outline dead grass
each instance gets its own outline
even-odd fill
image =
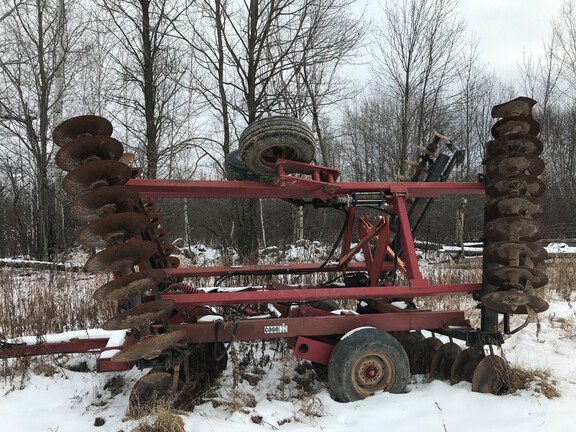
[[[553,378],[549,369],[535,369],[518,366],[511,366],[509,370],[503,373],[501,378],[507,391],[505,392],[511,394],[523,390],[529,390],[542,395],[549,399],[557,398],[561,395],[557,389],[557,381]]]
[[[81,329],[99,327],[103,322],[114,314],[114,306],[107,302],[97,302],[92,299],[92,294],[94,290],[106,282],[108,277],[86,275],[81,277],[76,273],[55,271],[49,272],[26,272],[14,269],[0,269],[0,338],[6,339],[27,335],[41,336],[46,334]]]
[[[131,432],[185,432],[184,422],[181,417],[171,410],[163,408],[159,408],[149,416],[140,420],[139,424]]]
[[[576,288],[576,258],[555,258],[546,261],[543,270],[549,277],[549,284],[542,290],[544,293],[543,298],[554,298],[554,296],[570,303],[575,300],[574,295]]]

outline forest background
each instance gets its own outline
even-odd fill
[[[142,167],[145,178],[223,180],[223,158],[237,146],[239,136],[246,126],[262,117],[279,114],[302,118],[316,132],[316,163],[340,169],[345,181],[392,181],[410,169],[403,161],[416,158],[416,144],[427,144],[434,129],[450,137],[457,147],[465,150],[465,161],[452,172],[452,181],[477,181],[490,133],[492,106],[520,95],[536,98],[535,116],[540,123],[544,151],[547,213],[544,220],[553,239],[576,234],[572,213],[576,205],[576,121],[576,6],[569,0],[562,3],[536,57],[526,53],[518,66],[519,79],[508,83],[480,60],[479,41],[468,29],[457,0],[388,0],[363,6],[351,0],[94,0],[11,0],[0,3],[0,256],[22,256],[55,261],[74,244],[75,223],[65,211],[72,199],[61,190],[62,173],[53,163],[58,148],[51,141],[52,128],[66,118],[84,114],[103,115],[114,124],[114,134],[135,157],[133,165]],[[304,209],[303,215],[285,202],[249,200],[168,200],[158,203],[171,239],[181,238],[190,243],[206,242],[214,246],[232,247],[244,258],[260,247],[290,244],[302,237],[331,243],[340,229],[339,216],[331,209]],[[456,215],[463,197],[454,197],[433,208],[417,237],[430,242],[450,242],[454,237]],[[466,207],[466,240],[481,239],[483,197],[470,197]]]

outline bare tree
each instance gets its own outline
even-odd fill
[[[169,158],[171,154],[192,146],[192,138],[187,135],[190,131],[181,131],[181,126],[189,123],[185,120],[191,113],[183,111],[187,106],[187,94],[184,90],[189,76],[188,62],[182,61],[186,56],[172,36],[172,31],[185,6],[182,2],[171,0],[154,1],[150,0],[101,0],[101,5],[107,13],[107,18],[100,22],[115,37],[116,43],[109,53],[114,63],[111,79],[117,80],[117,86],[111,89],[110,102],[119,106],[121,110],[109,109],[116,113],[127,133],[127,137],[135,140],[137,156],[144,164],[144,172],[147,177],[154,178],[158,175],[162,160]]]
[[[65,85],[57,84],[68,61],[73,65],[73,50],[82,27],[81,20],[73,27],[67,25],[71,10],[65,0],[36,0],[28,2],[14,2],[11,15],[5,15],[0,35],[2,55],[0,59],[0,79],[2,86],[0,97],[0,125],[7,135],[6,145],[22,148],[11,153],[23,159],[13,161],[18,166],[22,166],[33,179],[33,191],[28,198],[32,216],[30,228],[34,242],[30,252],[36,256],[46,259],[51,257],[56,245],[57,227],[55,223],[56,213],[54,199],[54,187],[50,161],[51,151],[50,135],[53,115],[65,89]]]
[[[391,0],[384,7],[385,20],[376,35],[377,52],[374,72],[380,83],[380,88],[396,101],[398,108],[397,120],[400,127],[400,134],[395,144],[399,149],[399,158],[396,162],[400,173],[404,172],[403,162],[408,156],[409,145],[423,142],[428,136],[431,127],[441,128],[442,121],[443,97],[449,86],[456,80],[460,65],[459,61],[465,27],[463,21],[455,15],[456,0],[433,0],[424,2],[416,0]]]

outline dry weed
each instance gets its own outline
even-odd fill
[[[168,409],[160,408],[152,413],[151,415],[141,420],[140,421],[136,428],[133,429],[132,432],[185,432],[184,423],[180,416],[179,416],[173,411]]]
[[[506,393],[514,393],[521,390],[532,390],[536,393],[543,394],[547,399],[551,399],[561,396],[557,389],[557,381],[553,378],[549,369],[527,368],[519,366],[511,366],[507,371],[503,371],[501,378],[506,388],[508,389]]]
[[[73,330],[99,327],[103,322],[114,314],[114,305],[107,303],[97,302],[92,299],[92,292],[107,281],[104,276],[92,276],[69,272],[54,271],[46,272],[30,272],[26,273],[21,270],[11,269],[0,269],[0,334],[5,338],[13,338],[25,335],[42,335]]]

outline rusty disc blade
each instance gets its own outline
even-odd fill
[[[491,158],[512,152],[527,153],[539,156],[543,150],[543,144],[540,139],[533,135],[518,133],[512,133],[501,136],[497,139],[487,143],[487,153],[489,158]]]
[[[507,391],[509,386],[505,383],[509,382],[510,370],[508,363],[501,357],[493,354],[490,354],[480,361],[473,375],[472,382],[472,391],[482,393],[490,393],[496,395],[502,394]]]
[[[164,350],[172,346],[176,345],[186,337],[186,332],[182,330],[155,335],[151,335],[144,337],[132,345],[124,349],[118,353],[112,356],[111,360],[117,362],[127,362],[134,361],[145,358],[153,358],[158,356]]]
[[[141,294],[151,290],[156,287],[168,277],[164,271],[156,269],[157,270],[146,270],[125,275],[111,281],[97,289],[93,294],[93,299],[100,301],[116,301],[121,300],[133,294]]]
[[[90,136],[94,135],[111,136],[113,129],[112,124],[106,119],[102,117],[93,115],[85,115],[71,118],[60,123],[53,131],[52,138],[55,144],[62,147],[73,142],[78,138],[82,136]]]
[[[484,252],[484,256],[490,261],[507,266],[511,265],[526,266],[528,263],[537,264],[547,259],[548,255],[547,251],[543,247],[531,242],[511,241],[502,241],[493,243],[485,247]]]
[[[174,244],[170,243],[162,243],[161,246],[161,248],[163,252],[163,254],[167,256],[170,255],[176,250],[176,246]]]
[[[513,194],[528,195],[534,197],[538,197],[542,195],[545,190],[545,184],[539,179],[531,175],[519,174],[506,174],[492,177],[486,186],[486,194],[491,197],[496,197],[502,195]]]
[[[56,155],[55,160],[56,165],[66,172],[71,171],[86,163],[97,160],[118,160],[122,156],[123,150],[123,145],[117,140],[113,138],[105,136],[88,136],[82,137],[60,149]]]
[[[141,167],[134,167],[136,168],[131,168],[131,178],[135,179],[136,178],[140,176],[143,172],[143,168]]]
[[[410,372],[413,374],[419,374],[423,373],[424,366],[423,345],[423,335],[419,332],[400,332],[394,335],[403,347],[408,356],[410,367]]]
[[[430,373],[432,360],[434,356],[440,347],[443,346],[443,342],[439,339],[435,337],[428,337],[422,342],[423,354],[423,373]]]
[[[168,232],[166,229],[162,228],[157,228],[156,230],[155,228],[155,233],[159,241],[163,241],[167,238],[168,234]]]
[[[122,155],[119,159],[119,161],[125,164],[129,165],[130,163],[134,158],[135,154],[131,152],[127,152],[123,154]]]
[[[548,276],[544,273],[536,269],[520,266],[507,266],[486,270],[483,274],[486,280],[494,285],[504,289],[525,289],[528,282],[532,285],[533,288],[538,288],[542,287],[548,283]]]
[[[491,114],[493,118],[504,118],[516,116],[532,116],[532,109],[536,102],[535,100],[527,97],[519,97],[512,100],[501,104],[495,105],[492,109]]]
[[[513,152],[501,155],[494,158],[490,158],[486,163],[486,171],[489,176],[493,177],[504,174],[508,175],[513,174],[527,174],[533,176],[537,176],[544,171],[544,161],[537,156],[526,153]]]
[[[541,222],[517,216],[512,216],[510,217],[504,217],[492,220],[485,225],[484,232],[488,239],[494,241],[510,240],[517,241],[536,241],[544,236],[546,230],[544,226]]]
[[[134,329],[149,327],[152,323],[167,317],[175,309],[176,303],[174,300],[161,299],[144,303],[127,310],[115,316],[102,325],[103,330],[111,330]]]
[[[432,359],[430,370],[430,374],[432,379],[446,380],[450,378],[452,366],[456,358],[461,351],[461,348],[456,343],[451,342],[443,345],[437,350]]]
[[[495,123],[492,128],[491,131],[493,137],[497,138],[503,135],[511,133],[524,133],[537,136],[540,131],[540,125],[535,119],[529,116],[511,116],[513,117],[504,118]]]
[[[80,230],[76,236],[76,241],[80,244],[89,247],[100,248],[124,242],[150,227],[147,215],[136,213],[119,213],[105,216],[91,222]]]
[[[489,217],[494,218],[509,216],[520,216],[532,219],[537,219],[541,217],[545,210],[545,206],[539,199],[525,195],[511,194],[507,194],[492,199],[487,202],[485,206],[485,212]]]
[[[131,271],[133,266],[150,258],[157,250],[156,242],[140,240],[111,246],[94,255],[86,262],[85,267],[88,272],[106,272]]]
[[[168,256],[167,258],[166,256],[167,266],[169,268],[178,268],[180,264],[180,260],[178,257],[172,256]]]
[[[464,350],[459,353],[454,362],[451,369],[450,382],[453,386],[461,381],[472,382],[473,376],[478,364],[483,359],[483,354],[478,347],[472,347]]]
[[[149,213],[148,215],[150,223],[150,225],[154,228],[158,228],[162,222],[163,221],[163,217],[161,215],[157,214],[151,214]]]
[[[71,205],[69,209],[71,217],[78,221],[89,222],[110,214],[129,212],[138,212],[140,205],[140,196],[136,190],[126,186],[112,186],[97,189],[86,193],[77,198]]]
[[[547,302],[539,297],[515,290],[509,291],[500,291],[494,292],[484,295],[481,299],[482,304],[487,308],[503,314],[528,314],[527,305],[536,312],[539,313],[547,310],[549,306]]]
[[[126,165],[120,162],[112,160],[101,160],[90,162],[81,166],[70,172],[66,175],[62,183],[62,187],[68,194],[75,195],[79,195],[106,186],[112,186],[123,185],[130,179],[131,169]]]

